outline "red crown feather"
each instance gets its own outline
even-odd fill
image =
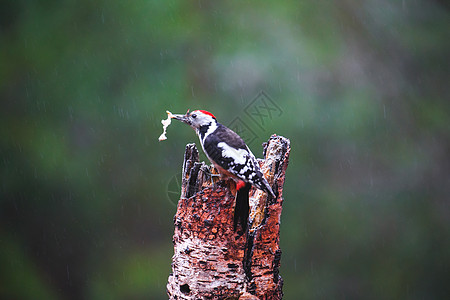
[[[210,116],[214,118],[215,119],[217,118],[211,113],[207,111],[203,110],[196,110],[202,113]]]

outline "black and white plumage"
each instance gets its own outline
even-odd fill
[[[248,202],[248,193],[252,185],[268,193],[275,198],[274,192],[265,178],[255,157],[243,140],[240,136],[230,129],[218,122],[212,113],[202,110],[196,110],[182,115],[173,115],[174,118],[183,122],[191,126],[196,132],[200,140],[201,145],[205,154],[222,176],[230,177],[236,181],[236,185],[238,192],[236,197],[235,218],[234,220],[235,228],[239,220],[244,231],[246,230],[249,209]]]

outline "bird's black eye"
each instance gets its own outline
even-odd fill
[[[196,114],[193,114],[192,117],[193,118],[195,119],[197,116]]]

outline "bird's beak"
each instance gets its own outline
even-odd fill
[[[189,110],[185,115],[179,114],[173,114],[172,117],[173,118],[177,120],[181,121],[189,125],[190,125],[189,118],[188,119],[189,112]]]

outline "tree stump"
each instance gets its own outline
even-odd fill
[[[290,152],[290,141],[284,137],[273,135],[264,146],[264,160],[258,160],[265,176],[277,196],[276,200],[263,192],[252,187],[250,191],[250,211],[248,231],[241,235],[233,231],[233,219],[235,200],[235,186],[233,180],[219,181],[212,185],[211,173],[218,173],[214,168],[200,162],[195,144],[187,144],[183,166],[181,195],[174,220],[175,229],[173,238],[174,250],[172,261],[172,272],[169,276],[167,290],[170,299],[281,299],[283,281],[279,273],[281,254],[279,246],[279,230],[283,199],[282,195],[284,180]]]

